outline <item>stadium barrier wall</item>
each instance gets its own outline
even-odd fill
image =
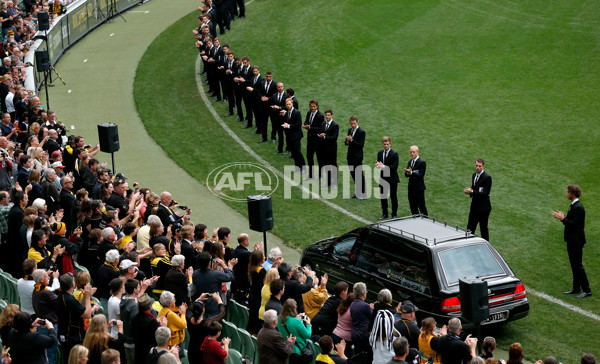
[[[35,90],[38,95],[42,87],[43,77],[43,73],[38,72],[35,63],[35,50],[42,49],[48,50],[50,62],[53,66],[58,62],[66,50],[95,29],[95,28],[118,15],[118,13],[123,12],[143,2],[139,0],[78,0],[77,2],[69,6],[66,13],[55,18],[48,32],[38,31],[34,37],[35,41],[32,45],[30,49],[25,55],[24,62],[29,62],[34,66],[25,68],[27,76],[25,83],[26,89]],[[109,19],[108,14],[109,7],[114,3],[116,11]],[[52,74],[52,80],[55,80],[57,74]]]

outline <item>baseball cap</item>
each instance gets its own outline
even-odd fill
[[[125,270],[133,266],[137,266],[139,264],[132,261],[128,259],[124,259],[120,264],[120,269],[121,269]]]
[[[408,301],[404,301],[401,306],[401,311],[403,314],[406,313],[411,313],[416,312],[419,310],[417,306],[414,305],[411,301],[407,300]]]

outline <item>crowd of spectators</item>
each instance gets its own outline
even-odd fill
[[[158,194],[136,183],[130,184],[122,173],[115,174],[95,158],[100,146],[86,145],[83,137],[70,135],[52,110],[43,110],[38,99],[6,72],[1,86],[10,90],[2,100],[2,122],[0,142],[0,268],[17,278],[20,305],[9,304],[0,314],[0,340],[11,351],[2,350],[0,363],[57,363],[59,346],[67,363],[180,363],[185,354],[192,363],[224,363],[229,354],[230,338],[222,338],[222,321],[231,298],[249,309],[248,331],[256,336],[260,363],[305,363],[309,353],[308,339],[319,343],[322,352],[316,358],[317,363],[395,363],[420,362],[497,364],[494,354],[495,340],[489,337],[483,340],[483,354],[479,357],[474,353],[478,340],[469,336],[463,339],[460,319],[453,318],[439,330],[433,317],[424,319],[419,328],[416,318],[417,307],[408,300],[392,307],[392,293],[386,289],[380,291],[376,302],[367,303],[367,285],[358,281],[351,289],[346,282],[338,282],[330,293],[327,289],[328,275],[319,276],[307,268],[288,264],[277,247],[265,252],[262,243],[251,244],[248,234],[237,234],[237,247],[231,247],[231,229],[222,226],[209,233],[207,225],[192,222],[192,210],[175,202],[168,190]],[[14,13],[7,31],[8,47],[13,52],[26,37],[13,37],[25,27],[21,22],[46,6],[26,3],[21,14]],[[516,342],[510,347],[508,364],[521,364],[524,349]],[[5,19],[4,10],[21,8],[13,2],[3,3],[0,19]],[[197,33],[212,33],[210,16]],[[585,354],[581,363],[595,364],[594,356]],[[539,363],[556,364],[556,358],[549,357]],[[206,0],[204,9],[211,13],[211,0]],[[186,333],[190,336],[187,350],[183,350]],[[223,32],[230,26],[223,21]],[[11,56],[4,66],[13,64]]]

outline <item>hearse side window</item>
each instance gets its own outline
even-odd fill
[[[459,279],[464,278],[484,278],[496,276],[504,276],[506,273],[486,244],[481,244],[469,245],[441,251],[438,254],[448,286],[458,284]]]
[[[344,258],[349,259],[350,254],[353,246],[358,236],[354,235],[347,236],[343,236],[341,240],[335,245],[333,252],[334,255]]]
[[[393,241],[388,237],[384,235],[376,233],[372,233],[366,243],[363,243],[362,249],[357,260],[357,267],[370,272],[377,272],[377,274],[397,283],[405,288],[424,293],[429,291],[429,277],[426,251],[399,241]]]

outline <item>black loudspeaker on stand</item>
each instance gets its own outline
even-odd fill
[[[50,63],[49,54],[47,50],[36,50],[35,53],[35,57],[36,67],[38,72],[42,72],[49,71],[50,69]]]
[[[50,29],[49,14],[46,12],[38,12],[37,14],[39,30],[42,31],[46,31]]]
[[[107,153],[111,154],[112,163],[112,167],[113,173],[116,173],[115,169],[114,160],[114,152],[119,151],[120,147],[118,131],[118,125],[111,123],[97,124],[98,130],[98,137],[101,151]]]
[[[253,195],[251,196],[247,196],[249,224],[249,228],[254,231],[263,232],[264,252],[266,257],[268,253],[267,246],[267,240],[266,231],[273,229],[273,214],[271,197],[263,195]]]
[[[476,329],[477,337],[480,344],[481,342],[481,322],[485,320],[489,317],[489,308],[488,285],[487,281],[476,279],[460,279],[459,284],[461,308],[461,314],[464,319],[474,324]]]

